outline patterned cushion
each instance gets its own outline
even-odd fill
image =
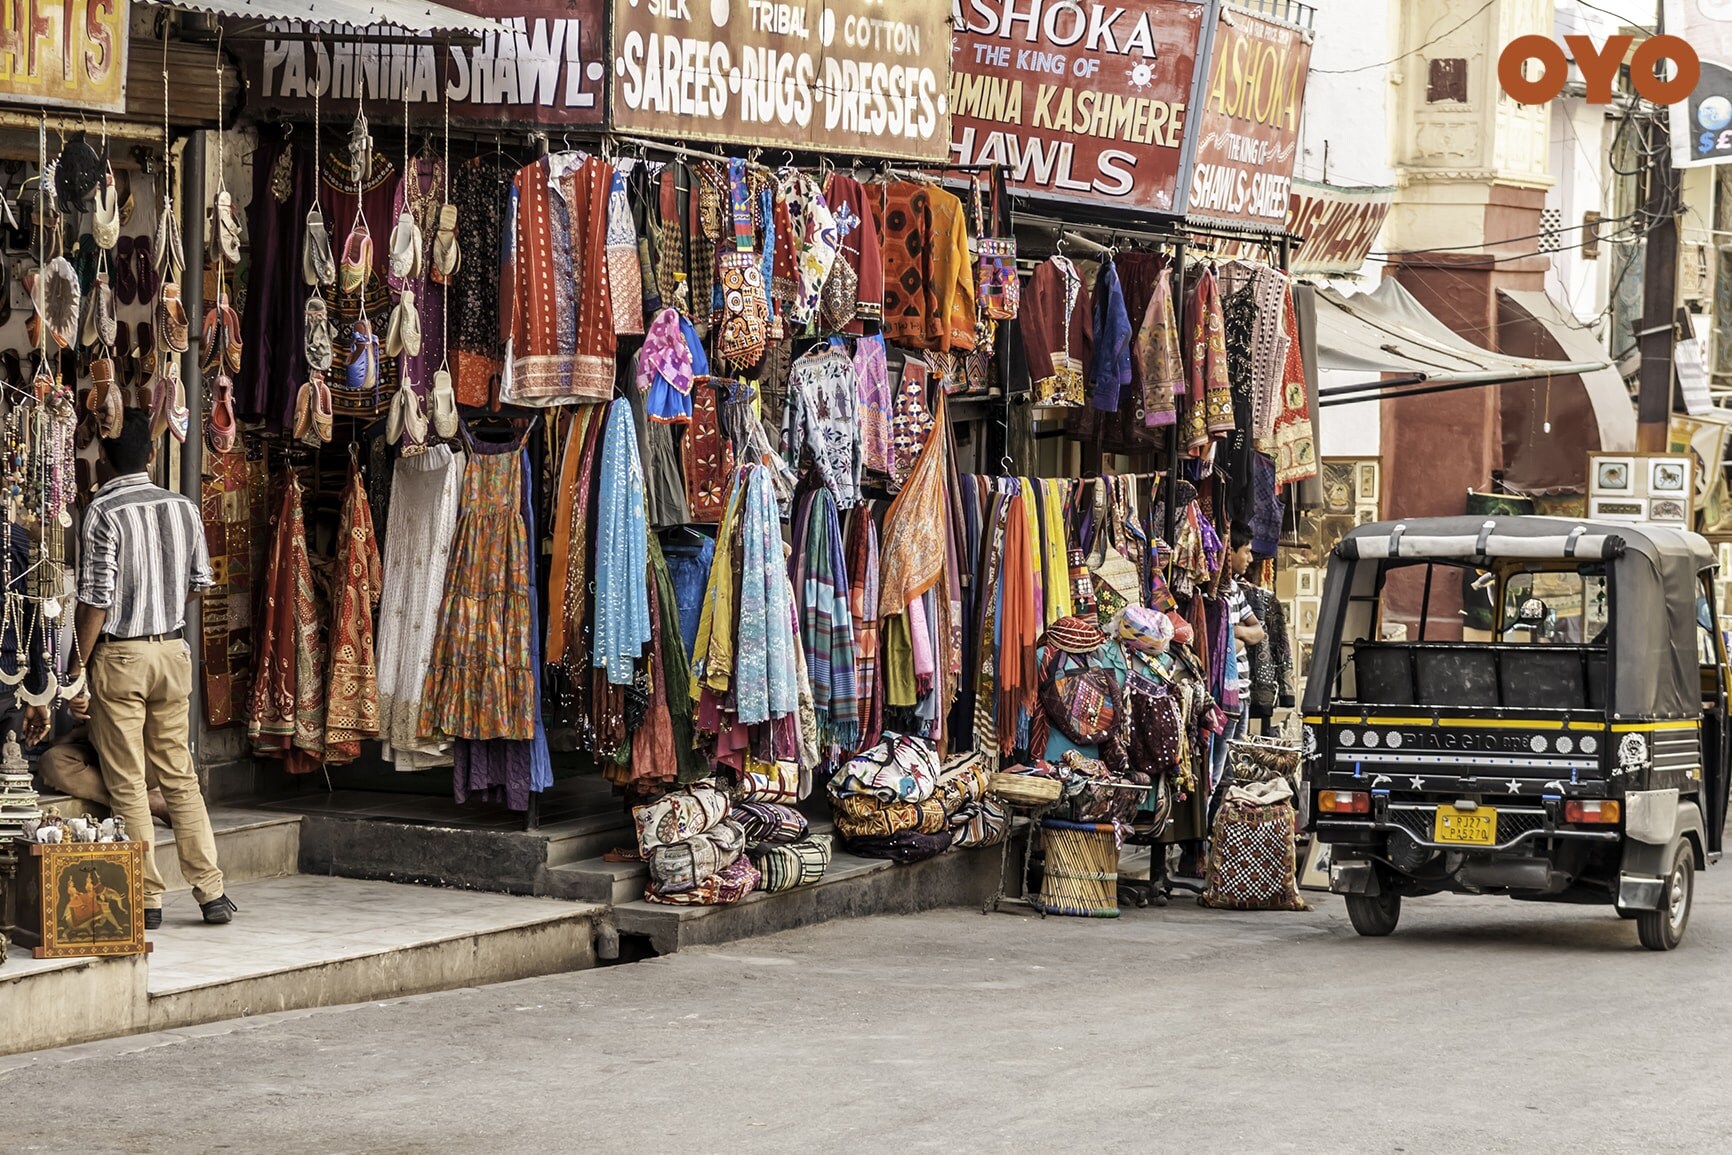
[[[794,843],[805,837],[809,828],[808,820],[801,812],[787,805],[762,802],[743,802],[733,808],[730,817],[742,826],[748,843]]]
[[[970,803],[978,801],[984,797],[990,773],[987,761],[978,754],[957,756],[946,763],[944,773],[939,777],[934,795],[940,802],[946,814],[955,815]]]
[[[1235,910],[1303,910],[1310,909],[1298,893],[1295,876],[1294,809],[1288,801],[1267,805],[1250,805],[1229,799],[1222,804],[1213,824],[1205,890],[1198,900],[1200,905]]]
[[[939,799],[931,798],[919,803],[885,803],[871,796],[850,796],[832,800],[833,817],[838,832],[849,838],[874,837],[889,837],[904,831],[932,834],[947,829],[949,820]]]
[[[733,862],[692,889],[687,891],[669,892],[660,887],[653,881],[646,887],[646,901],[671,905],[729,905],[738,902],[758,886],[762,876],[747,856],[740,856]]]
[[[1008,836],[1011,826],[1009,813],[993,800],[982,799],[965,805],[950,818],[955,847],[965,848],[997,845]]]
[[[855,795],[875,797],[887,803],[924,801],[932,796],[940,770],[937,756],[928,742],[907,736],[892,735],[876,746],[846,763],[830,782],[829,789],[832,799]]]
[[[744,832],[738,824],[730,820],[723,820],[709,830],[680,842],[658,846],[646,857],[653,880],[662,892],[671,893],[693,889],[739,858],[746,842]]]
[[[832,857],[832,842],[830,836],[820,835],[786,845],[770,845],[755,847],[750,851],[752,861],[763,876],[758,888],[768,892],[777,892],[815,883],[821,879]]]
[[[677,843],[708,830],[718,822],[727,817],[730,810],[728,796],[712,783],[700,782],[633,809],[640,851],[646,858],[658,847]]]

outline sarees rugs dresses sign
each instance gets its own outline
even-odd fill
[[[952,19],[956,43],[950,87],[953,153],[962,164],[1003,164],[1012,189],[1048,198],[1086,201],[1159,213],[1180,212],[1180,168],[1186,116],[1191,99],[1206,5],[1197,0],[1133,0],[1111,3],[1070,0],[953,0]]]
[[[862,155],[941,160],[949,149],[948,87],[952,40],[947,22],[935,18],[931,0],[789,0],[617,0],[614,6],[612,48],[612,126],[621,132],[825,152],[844,158]]]

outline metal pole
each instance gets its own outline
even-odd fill
[[[203,338],[205,224],[207,132],[199,129],[188,136],[181,157],[181,192],[178,203],[187,267],[183,277],[182,294],[189,322],[190,339],[188,352],[183,355],[182,374],[189,411],[187,440],[181,445],[179,491],[202,508],[203,427],[203,383],[199,353]],[[192,601],[187,604],[185,634],[191,657],[191,689],[189,699],[189,732],[195,770],[199,769],[204,721],[202,694],[202,601]]]
[[[1644,214],[1648,229],[1644,261],[1644,300],[1639,345],[1641,356],[1638,401],[1638,452],[1659,454],[1667,450],[1669,421],[1672,408],[1674,323],[1676,283],[1678,180],[1671,158],[1667,109],[1660,109],[1651,118],[1647,154],[1655,157],[1647,174]],[[1659,31],[1664,32],[1664,4],[1658,6]]]

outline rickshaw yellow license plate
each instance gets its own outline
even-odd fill
[[[1492,846],[1496,844],[1497,818],[1496,809],[1483,806],[1471,811],[1445,805],[1437,808],[1434,826],[1434,841],[1439,843]]]

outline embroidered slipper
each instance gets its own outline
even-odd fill
[[[91,367],[92,388],[87,395],[87,408],[95,415],[98,435],[108,439],[119,436],[123,423],[123,398],[114,378],[114,364],[110,358],[104,357],[92,360]]]
[[[169,432],[179,442],[184,443],[189,435],[190,427],[190,409],[186,400],[184,384],[181,378],[178,362],[170,359],[168,366],[168,376],[172,386],[172,402],[169,409]]]
[[[432,412],[431,417],[435,433],[442,439],[450,439],[456,436],[458,428],[458,417],[452,377],[449,371],[443,367],[434,374],[430,399]]]
[[[152,242],[149,237],[139,236],[134,240],[134,264],[138,303],[147,304],[155,298],[160,283],[155,268],[152,249]]]
[[[169,429],[170,410],[173,403],[173,383],[161,367],[157,365],[156,370],[147,386],[149,393],[149,408],[151,420],[151,435],[153,440],[159,440]]]
[[[390,403],[387,411],[385,433],[386,444],[395,445],[402,440],[405,424],[407,396],[409,390],[400,387]]]
[[[340,273],[340,287],[343,292],[353,294],[362,293],[371,277],[373,257],[372,241],[364,218],[358,215],[356,221],[345,242]]]
[[[329,443],[333,440],[334,410],[332,392],[324,374],[316,372],[312,376],[314,395],[312,403],[312,426],[321,443]]]
[[[336,331],[329,317],[326,301],[316,293],[307,298],[304,317],[305,341],[304,351],[310,370],[320,372],[329,371],[333,360]]]
[[[97,189],[93,206],[91,234],[99,249],[106,251],[113,250],[120,235],[121,226],[118,191],[113,173],[111,168]]]
[[[135,273],[134,255],[135,237],[120,237],[115,247],[115,273],[116,291],[119,302],[122,306],[130,306],[140,299],[137,292],[138,284]]]
[[[209,215],[210,247],[210,257],[232,268],[238,264],[240,259],[241,241],[240,227],[234,213],[231,194],[225,189],[216,193]]]
[[[337,278],[337,268],[329,233],[326,227],[320,208],[315,204],[307,213],[303,243],[303,279],[308,286],[327,286],[335,283]]]
[[[413,357],[420,355],[422,345],[422,336],[419,316],[416,308],[413,290],[405,288],[389,319],[385,348],[386,355],[395,357],[405,355]]]
[[[427,445],[429,426],[424,400],[412,382],[404,382],[399,393],[407,396],[404,417],[404,443],[401,451],[406,455],[423,452]]]
[[[178,284],[170,282],[162,286],[156,309],[156,327],[158,337],[167,351],[178,354],[187,352],[190,346],[189,324]]]
[[[461,253],[456,234],[458,213],[455,205],[447,203],[440,208],[436,234],[433,242],[431,258],[431,277],[436,284],[447,285],[452,282],[461,264]]]
[[[77,336],[80,314],[81,293],[77,273],[64,256],[55,258],[48,263],[42,282],[43,305],[41,310],[51,336],[61,348],[71,347]]]
[[[240,373],[242,351],[241,330],[240,321],[226,293],[219,297],[222,330],[225,341],[224,350],[224,362],[231,374]]]
[[[310,380],[299,386],[295,400],[292,429],[292,435],[297,441],[307,444],[318,444],[319,440],[314,432],[312,421],[313,402],[315,391]]]
[[[135,201],[131,187],[129,170],[124,167],[117,171],[110,170],[116,187],[118,204],[118,223],[123,229],[131,223],[135,210]]]
[[[233,410],[233,381],[226,373],[219,373],[215,379],[211,411],[207,421],[207,438],[212,452],[220,454],[233,450],[236,431]]]
[[[356,405],[365,405],[370,397],[372,406],[376,409],[378,393],[379,343],[366,316],[362,317],[355,323],[346,375],[348,389],[353,393]]]
[[[90,310],[93,318],[96,339],[105,349],[111,352],[119,350],[118,337],[118,324],[114,292],[109,283],[109,277],[107,271],[101,271],[97,275],[91,296],[92,303]]]
[[[421,273],[424,238],[412,214],[406,208],[399,214],[388,243],[390,276],[399,282],[419,280]]]
[[[154,246],[156,275],[161,281],[179,283],[186,266],[181,229],[172,198],[165,195],[157,220]]]

